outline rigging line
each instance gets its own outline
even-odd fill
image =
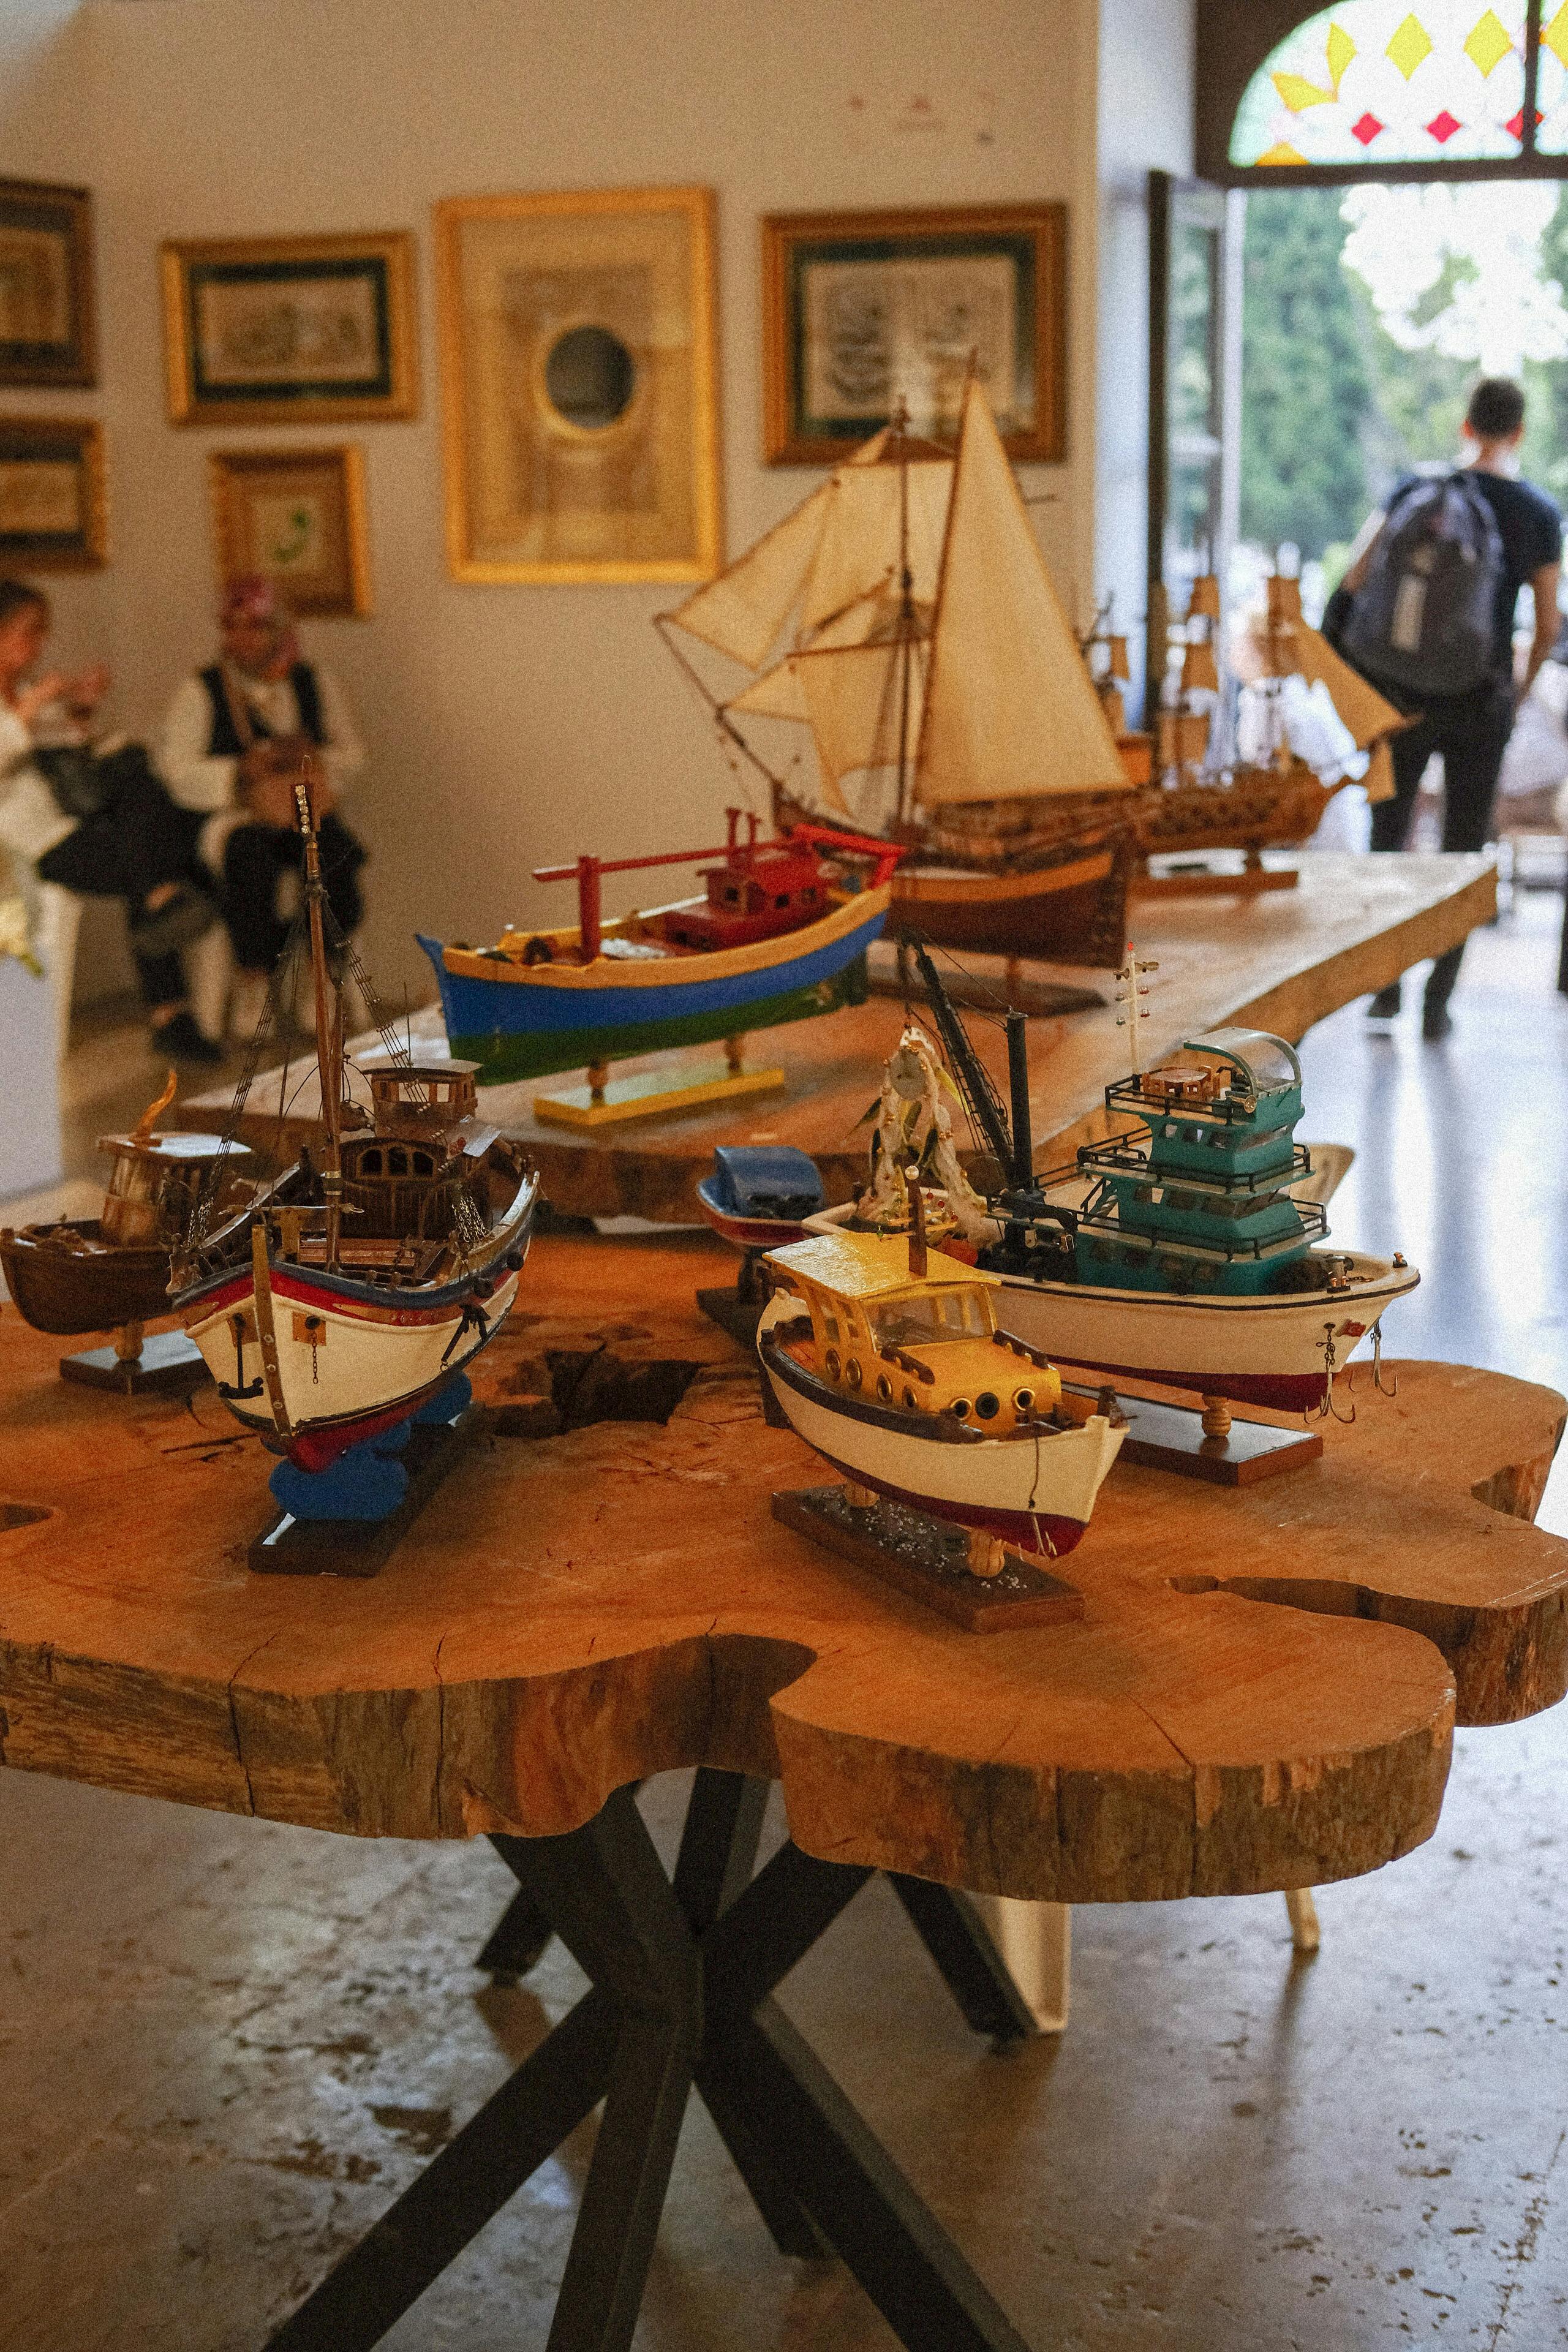
[[[263,1007],[248,1042],[228,1114],[220,1136],[220,1147],[204,1178],[191,1227],[192,1241],[199,1245],[206,1237],[226,1175],[227,1163],[238,1145],[239,1129],[268,1036],[276,1029],[284,978],[291,975],[292,961],[302,933],[303,913],[296,916],[286,938],[284,947],[269,979]]]

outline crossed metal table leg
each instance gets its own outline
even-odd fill
[[[624,2352],[633,2336],[687,2099],[696,2088],[781,2251],[840,2255],[910,2352],[1028,2352],[1020,2336],[771,1995],[873,1874],[868,1867],[813,1860],[788,1843],[752,1877],[767,1785],[706,1769],[698,1773],[673,1879],[665,1873],[629,1788],[618,1791],[582,1830],[551,1839],[493,1839],[531,1903],[588,1975],[591,1990],[270,2339],[274,2352],[359,2352],[379,2339],[601,2099],[605,2102],[548,2342],[548,2352]]]

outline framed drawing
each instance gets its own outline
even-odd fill
[[[452,200],[437,206],[437,257],[443,387],[447,555],[453,577],[472,583],[683,582],[711,577],[721,560],[712,193],[700,187]]]
[[[0,385],[91,385],[97,382],[90,194],[86,189],[0,178]]]
[[[327,423],[409,418],[417,408],[412,236],[404,231],[374,235],[171,243],[162,248],[168,405],[175,424]]]
[[[769,215],[763,222],[765,459],[775,465],[831,465],[886,424],[901,396],[916,434],[939,440],[955,436],[963,383],[973,355],[1011,457],[1057,463],[1065,458],[1066,206],[1055,203],[1030,205]]]
[[[0,417],[0,571],[6,572],[68,572],[100,569],[107,560],[106,499],[102,435],[96,422]]]
[[[292,612],[303,617],[364,617],[372,609],[363,454],[355,446],[288,450],[217,451],[208,457],[219,580],[259,572],[278,582]]]

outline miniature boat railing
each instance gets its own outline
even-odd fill
[[[750,843],[742,845],[736,840],[733,821],[728,843],[716,846],[613,860],[584,855],[573,863],[533,869],[533,879],[543,882],[576,879],[579,903],[579,950],[584,963],[595,961],[601,952],[603,927],[601,882],[605,875],[699,863],[705,859],[743,856],[755,847],[755,822],[753,818]],[[783,834],[784,840],[873,859],[875,866],[870,887],[875,889],[889,881],[904,850],[901,845],[809,823],[790,824]]]
[[[1201,1102],[1181,1100],[1167,1102],[1163,1096],[1152,1096],[1143,1090],[1143,1077],[1148,1074],[1134,1072],[1105,1089],[1106,1105],[1123,1108],[1144,1121],[1156,1117],[1163,1123],[1177,1115],[1204,1125],[1232,1124],[1257,1117],[1258,1097],[1232,1092]]]
[[[878,1346],[877,1352],[879,1359],[889,1363],[927,1385],[934,1385],[936,1376],[932,1368],[893,1343],[885,1343]]]
[[[1260,1181],[1267,1181],[1284,1190],[1312,1173],[1309,1147],[1294,1145],[1289,1168],[1262,1180],[1256,1171],[1165,1170],[1152,1175],[1152,1164],[1145,1150],[1120,1141],[1081,1147],[1079,1155],[1079,1171],[1149,1176],[1161,1191],[1210,1192],[1218,1194],[1256,1192]]]
[[[1051,1360],[1049,1356],[1016,1334],[997,1327],[991,1335],[993,1344],[1024,1358],[1038,1369],[1051,1370]]]
[[[1164,1235],[1155,1237],[1122,1224],[1117,1216],[1097,1213],[1097,1203],[1091,1202],[1080,1213],[1079,1228],[1090,1237],[1103,1237],[1149,1256],[1186,1256],[1223,1265],[1239,1259],[1259,1260],[1286,1248],[1296,1250],[1304,1237],[1309,1244],[1327,1238],[1327,1213],[1318,1204],[1293,1201],[1301,1231],[1294,1234],[1248,1239],[1239,1237],[1227,1246]]]

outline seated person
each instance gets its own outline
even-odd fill
[[[221,657],[181,684],[168,710],[161,748],[161,771],[181,807],[203,814],[202,856],[223,878],[225,908],[239,977],[231,1027],[237,1036],[254,1029],[265,1004],[267,985],[286,943],[289,926],[278,910],[279,878],[303,865],[293,790],[302,779],[310,789],[328,900],[342,933],[351,935],[363,918],[363,902],[356,877],[365,853],[335,810],[340,787],[363,768],[365,755],[342,691],[330,673],[302,660],[293,624],[274,583],[258,575],[230,582],[219,610]]]
[[[130,940],[158,1054],[207,1065],[221,1059],[221,1049],[204,1038],[187,1004],[180,951],[211,929],[218,911],[196,866],[196,825],[170,798],[138,744],[91,746],[91,719],[110,681],[101,664],[69,677],[53,670],[26,682],[41,656],[52,624],[47,598],[29,583],[0,579],[0,848],[11,854],[26,897],[27,873],[81,895],[120,898],[127,906]]]

